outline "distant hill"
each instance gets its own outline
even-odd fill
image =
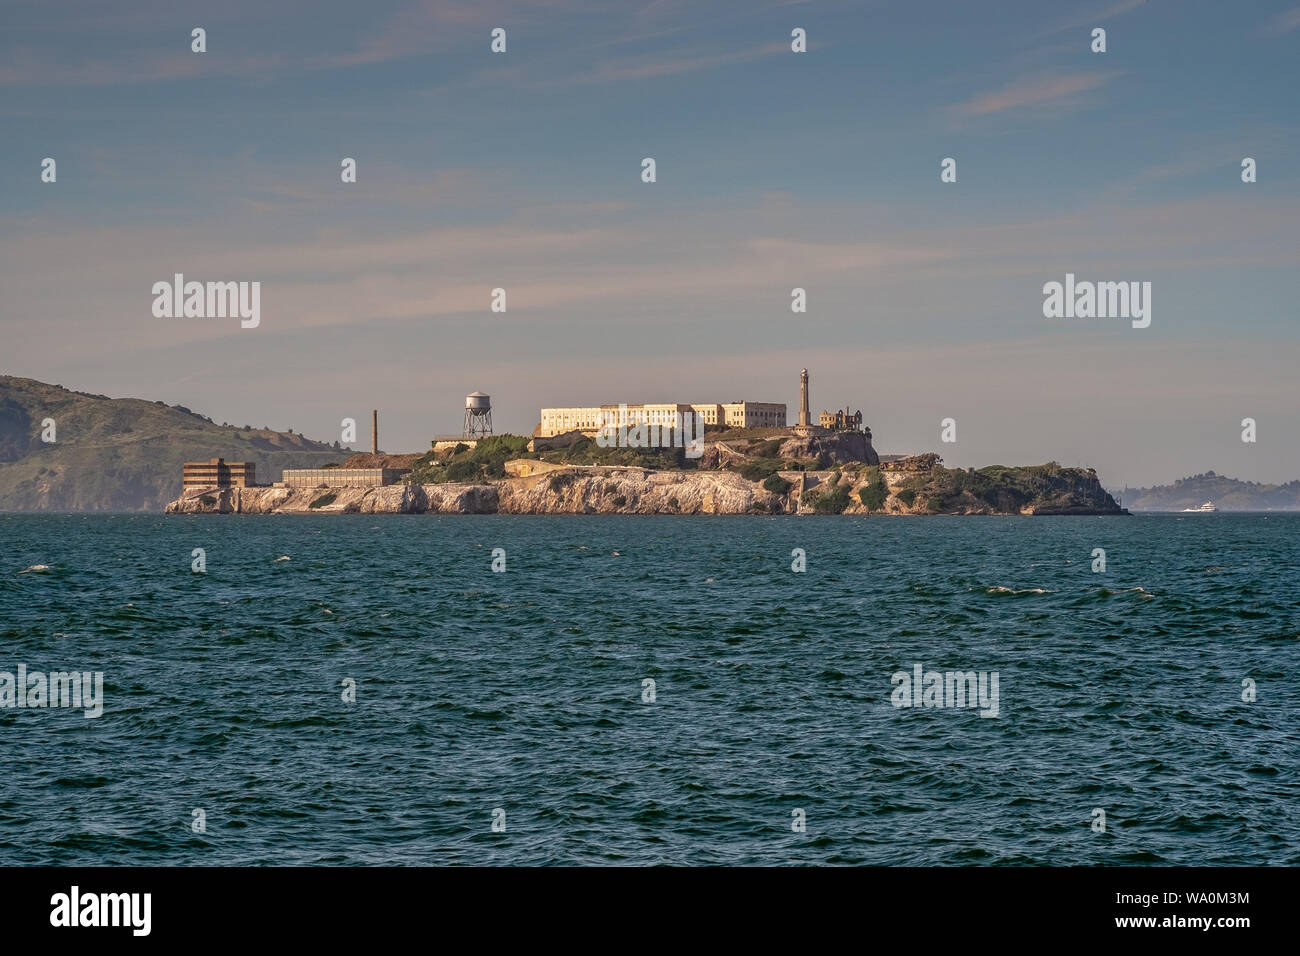
[[[1225,477],[1211,471],[1179,480],[1170,485],[1156,486],[1149,488],[1124,488],[1120,493],[1124,506],[1133,511],[1180,511],[1186,508],[1195,508],[1208,501],[1223,511],[1300,510],[1300,481],[1292,481],[1282,485],[1264,484]]]
[[[182,489],[182,462],[220,456],[232,461],[254,461],[259,482],[277,480],[285,467],[314,467],[341,462],[350,451],[306,439],[299,435],[260,428],[220,425],[184,407],[138,399],[112,399],[23,378],[0,376],[0,511],[162,511],[167,502],[178,497]],[[42,442],[42,420],[52,418],[56,427],[55,443]]]

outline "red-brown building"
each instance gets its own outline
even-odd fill
[[[196,488],[229,487],[255,487],[256,483],[254,462],[225,462],[223,458],[213,458],[205,462],[185,462],[183,466],[183,485],[185,489]]]

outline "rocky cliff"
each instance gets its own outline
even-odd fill
[[[1048,476],[1038,469],[1004,469],[1000,481],[975,481],[968,473],[937,469],[924,475],[885,475],[873,468],[825,472],[783,472],[776,490],[731,471],[682,471],[623,468],[595,469],[575,468],[478,484],[452,483],[401,485],[371,488],[303,489],[273,488],[191,490],[165,507],[170,514],[223,513],[248,514],[284,513],[579,514],[629,514],[724,515],[816,513],[875,514],[1122,514],[1086,469],[1056,469]],[[1042,490],[1027,489],[1023,472],[1032,475]]]
[[[879,456],[873,447],[870,432],[846,431],[805,438],[793,438],[783,441],[779,450],[780,457],[788,459],[818,459],[828,462],[861,462],[872,465],[879,465]]]
[[[677,472],[630,469],[583,475],[568,471],[526,478],[510,478],[486,484],[453,483],[387,486],[374,488],[302,489],[272,488],[191,490],[166,506],[166,513],[234,513],[238,514],[293,513],[570,514],[720,514],[781,513],[787,510],[787,497],[771,493],[731,472]]]

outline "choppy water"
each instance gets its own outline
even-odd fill
[[[0,515],[0,671],[103,670],[106,704],[98,720],[70,710],[0,709],[0,864],[851,863],[906,864],[1298,864],[1297,773],[1300,762],[1300,516],[1220,515],[1113,518],[210,517]],[[986,720],[973,709],[893,707],[891,674],[925,668],[999,672],[999,717]],[[807,550],[807,572],[791,573],[792,548]],[[206,575],[190,571],[194,547],[206,549]],[[1257,681],[1257,701],[1242,702],[1242,679]],[[1091,571],[1096,547],[1107,549],[1107,572]],[[1093,808],[1106,810],[1106,833],[1092,832]],[[506,549],[506,572],[490,570],[495,547]],[[356,680],[356,703],[341,700],[344,679]],[[193,809],[205,810],[206,833],[192,832]],[[506,832],[492,832],[494,809],[504,809]],[[806,813],[806,833],[792,832],[795,809]],[[644,679],[655,680],[655,702],[643,702]]]

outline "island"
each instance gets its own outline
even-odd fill
[[[1093,469],[1064,467],[1056,463],[1024,467],[946,468],[937,454],[879,457],[862,431],[801,436],[789,428],[720,429],[708,435],[699,458],[687,458],[682,447],[650,448],[603,447],[588,436],[574,435],[560,447],[521,436],[496,435],[434,449],[423,455],[353,455],[331,475],[327,467],[272,486],[189,487],[165,508],[167,514],[396,514],[873,515],[1112,515],[1127,514],[1102,487]],[[370,484],[356,484],[356,478],[374,474]]]

